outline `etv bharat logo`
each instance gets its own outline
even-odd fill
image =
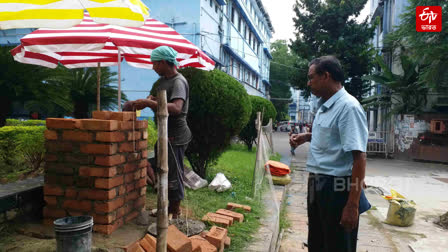
[[[441,6],[417,6],[416,9],[416,28],[417,32],[440,32],[442,29],[442,10]]]

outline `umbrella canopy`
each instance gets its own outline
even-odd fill
[[[67,29],[39,29],[27,35],[21,39],[21,45],[10,51],[16,61],[24,63],[44,66],[54,68],[60,63],[68,68],[96,67],[98,62],[103,66],[118,65],[120,54],[120,61],[124,58],[128,64],[135,67],[152,69],[152,63],[150,57],[152,50],[162,45],[166,45],[175,49],[178,53],[177,59],[180,67],[193,67],[211,71],[216,63],[211,59],[195,45],[167,25],[154,19],[147,19],[144,25],[139,28],[123,27],[96,23],[87,13],[80,25]]]
[[[123,26],[138,27],[142,26],[145,21],[149,16],[149,9],[139,0],[18,0],[0,0],[0,30],[19,28],[68,28],[78,24],[82,21],[84,10],[88,11],[90,15],[96,22]]]

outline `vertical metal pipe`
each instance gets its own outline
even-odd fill
[[[122,111],[121,104],[121,54],[119,48],[118,50],[118,111]]]
[[[101,73],[101,69],[100,62],[98,62],[97,69],[97,111],[98,111],[102,110],[100,108],[100,85]]]

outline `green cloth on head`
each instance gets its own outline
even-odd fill
[[[160,61],[164,60],[172,63],[178,66],[179,64],[176,59],[177,55],[177,51],[176,51],[172,48],[168,46],[160,46],[153,50],[151,54],[151,60],[152,62],[156,61]]]

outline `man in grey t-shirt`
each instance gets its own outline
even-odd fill
[[[177,53],[173,48],[166,46],[162,46],[155,49],[150,56],[153,63],[153,69],[161,76],[158,91],[166,89],[168,102],[167,106],[169,114],[168,121],[168,137],[169,141],[168,154],[168,164],[169,168],[168,177],[168,190],[169,206],[168,211],[175,220],[180,213],[180,203],[184,196],[183,176],[184,170],[183,160],[185,151],[192,137],[191,132],[187,124],[187,115],[189,103],[189,88],[187,80],[175,69],[178,64],[176,60]],[[158,110],[156,98],[151,95],[145,99],[141,99],[125,103],[123,110],[140,110],[149,107],[154,111]]]

